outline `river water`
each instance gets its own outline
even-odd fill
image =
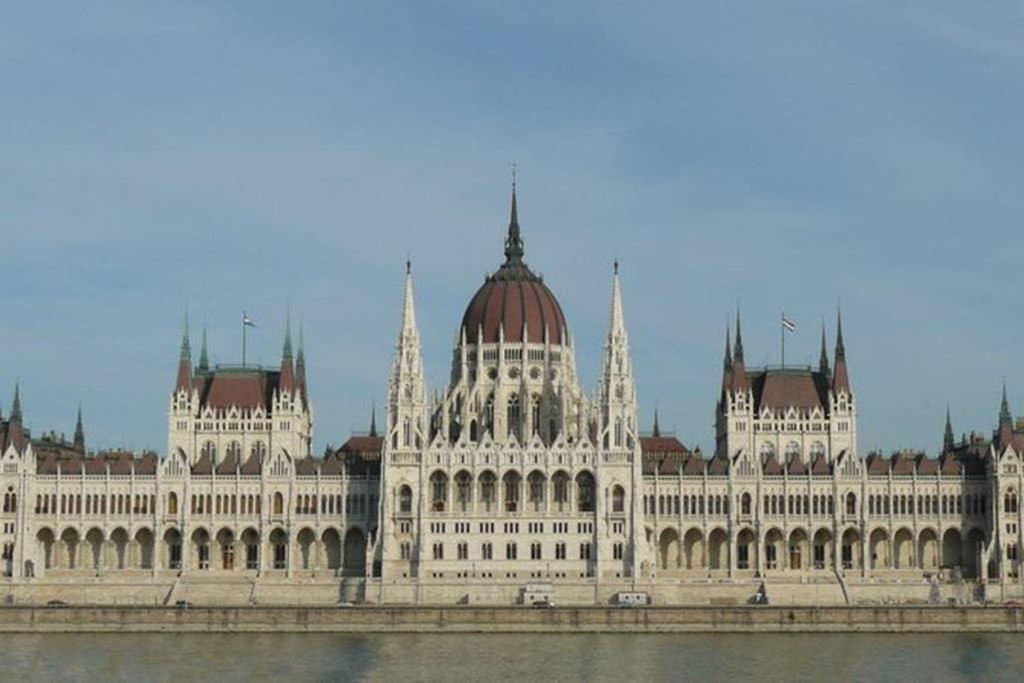
[[[0,636],[0,680],[149,681],[254,681],[271,679],[293,681],[549,681],[741,680],[755,678],[765,681],[872,681],[1021,680],[1024,675],[1024,635],[877,635],[873,634],[699,635],[442,634],[436,635],[231,634],[18,634]]]

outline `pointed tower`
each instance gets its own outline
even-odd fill
[[[290,320],[290,312],[286,317],[286,328],[282,354],[280,374],[279,389],[282,396],[287,392],[289,395],[293,394],[295,387]]]
[[[725,343],[725,350],[723,360],[723,365],[722,388],[723,400],[725,400],[725,394],[731,390],[733,366],[733,362],[731,346],[731,333],[729,324],[727,323]]]
[[[205,324],[202,333],[202,337],[201,350],[197,369],[202,372],[207,372],[209,369],[209,364],[207,346],[207,330]]]
[[[835,362],[834,375],[832,381],[832,387],[833,393],[837,396],[845,393],[848,397],[852,394],[850,386],[845,355],[845,348],[843,338],[841,311],[837,311],[837,337],[835,351]]]
[[[304,352],[304,332],[302,323],[300,321],[299,342],[295,365],[295,372],[296,392],[301,394],[302,400],[304,405],[308,402],[305,359]]]
[[[737,309],[736,320],[736,340],[733,354],[732,371],[732,390],[734,394],[745,393],[749,390],[749,383],[745,367],[740,313]]]
[[[658,409],[655,407],[654,416],[654,420],[653,425],[652,436],[656,438],[660,438],[661,436],[659,421]]]
[[[368,436],[373,437],[378,437],[376,422],[375,411],[375,403],[371,408],[371,416]]]
[[[427,395],[422,366],[422,355],[419,331],[416,323],[411,266],[407,260],[405,279],[402,321],[396,344],[396,352],[390,381],[386,433],[388,442],[393,449],[418,449],[423,447],[427,437],[426,426]]]
[[[819,372],[826,380],[830,380],[830,374],[829,359],[827,354],[826,341],[826,333],[824,321],[822,322],[820,356],[819,359]]]
[[[74,450],[81,454],[85,454],[85,440],[82,416],[81,404],[79,404],[77,414],[76,426],[74,436]]]
[[[601,375],[598,393],[599,443],[602,448],[609,449],[633,448],[636,441],[637,410],[635,382],[629,348],[628,336],[624,320],[618,266],[616,261],[613,268],[613,279],[608,328],[605,340]]]
[[[828,457],[831,461],[845,451],[852,454],[857,452],[857,415],[855,398],[850,385],[846,360],[841,311],[837,309],[837,321],[836,340],[831,382],[831,390],[829,394],[829,436]]]
[[[21,424],[23,418],[20,397],[20,383],[16,382],[14,390],[11,412],[9,419],[9,423],[16,423]]]
[[[951,421],[951,416],[949,406],[947,406],[943,444],[943,454],[949,453],[953,451],[955,447],[955,439]]]
[[[176,384],[176,391],[181,391],[188,392],[191,387],[191,354],[189,332],[188,316],[186,311],[183,325],[183,329]]]
[[[1004,379],[1002,389],[1002,393],[998,424],[997,436],[1000,447],[1000,452],[1013,442],[1013,417],[1009,406],[1006,383]]]

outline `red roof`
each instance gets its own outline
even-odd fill
[[[565,317],[556,298],[541,279],[532,274],[525,265],[509,268],[504,267],[487,279],[471,300],[463,316],[462,324],[468,343],[479,343],[478,332],[482,329],[482,343],[497,343],[499,336],[499,326],[503,327],[505,340],[509,342],[524,342],[543,343],[546,328],[551,344],[564,344],[563,329],[567,328]],[[523,339],[524,322],[527,339]]]
[[[280,376],[279,372],[255,368],[216,369],[211,373],[195,375],[193,385],[199,392],[201,407],[209,406],[216,409],[227,409],[231,407],[250,408],[262,407],[267,411],[271,411],[273,394],[277,387]]]
[[[755,408],[758,412],[764,407],[774,410],[784,410],[792,407],[803,410],[809,410],[816,408],[827,409],[827,379],[820,373],[805,369],[771,369],[750,372],[749,375],[754,392]]]
[[[647,437],[640,437],[641,450],[643,454],[665,454],[684,455],[689,453],[685,446],[675,437],[649,436]]]

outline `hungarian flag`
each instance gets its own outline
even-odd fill
[[[256,326],[253,320],[243,311],[243,326],[254,327]]]
[[[791,321],[783,314],[781,320],[782,327],[791,332],[795,331],[795,323]]]

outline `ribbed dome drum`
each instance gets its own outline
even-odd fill
[[[500,329],[503,325],[505,342],[521,342],[540,343],[545,342],[545,328],[551,344],[565,344],[564,333],[567,329],[565,318],[557,299],[539,277],[533,273],[523,261],[523,244],[517,217],[516,196],[513,190],[510,226],[505,245],[506,261],[496,272],[488,277],[467,306],[462,322],[468,343],[498,343]]]

